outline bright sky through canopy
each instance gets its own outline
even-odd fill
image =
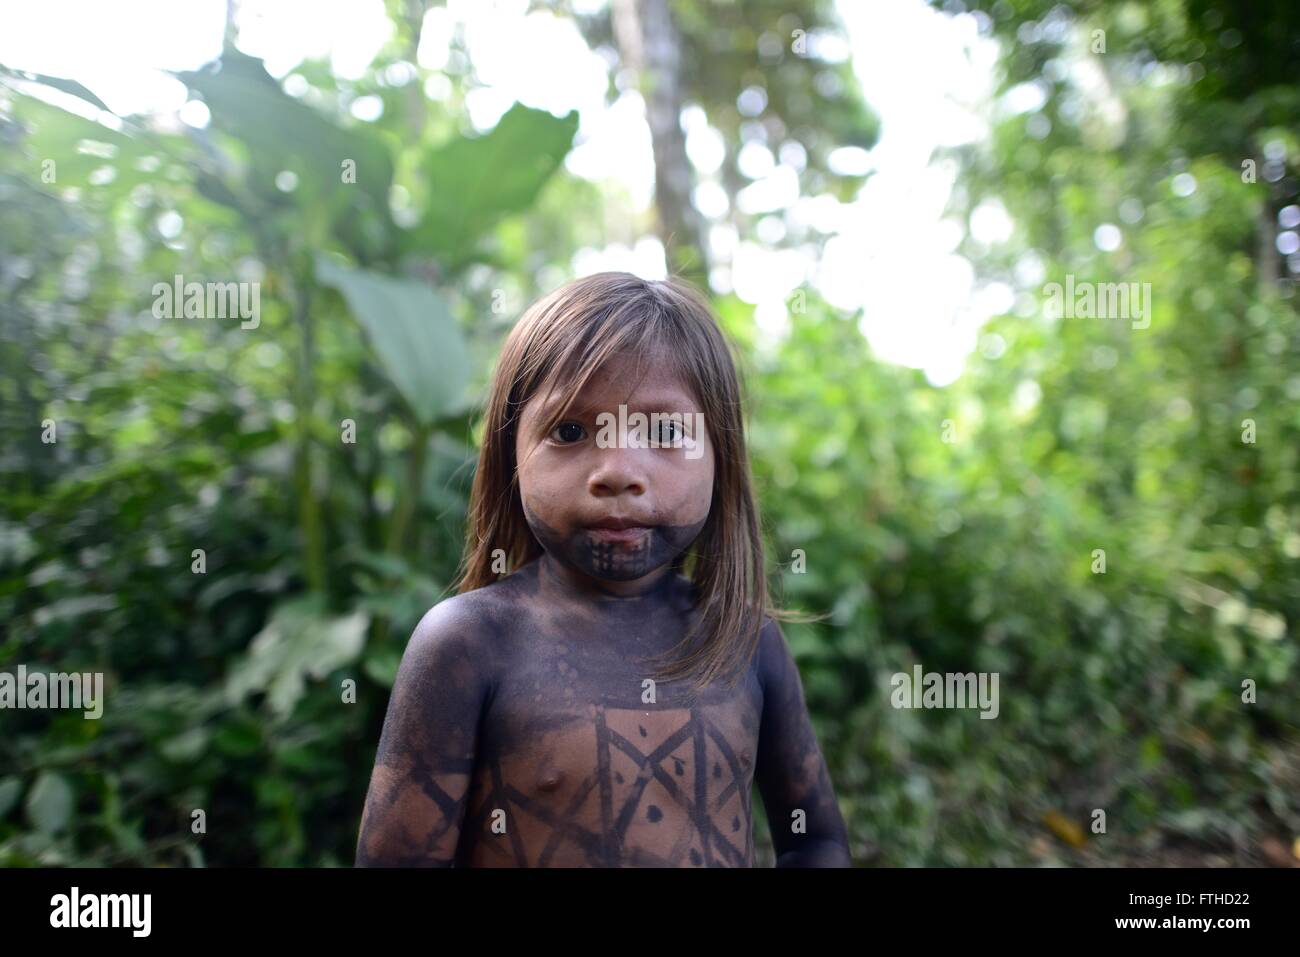
[[[969,15],[946,17],[919,0],[892,0],[882,3],[840,2],[853,62],[867,101],[881,116],[883,133],[873,151],[845,150],[832,159],[847,171],[871,173],[854,203],[799,194],[798,158],[765,150],[742,153],[742,168],[760,177],[737,198],[743,211],[766,209],[834,231],[820,260],[767,245],[759,235],[740,237],[726,223],[726,194],[706,181],[696,193],[696,203],[714,223],[712,250],[728,255],[711,277],[715,288],[751,303],[768,342],[780,335],[790,320],[786,302],[800,285],[811,282],[837,308],[863,311],[860,327],[876,352],[887,360],[922,368],[934,384],[948,384],[958,376],[985,319],[1010,307],[1011,290],[1000,283],[978,289],[971,265],[955,251],[966,227],[942,215],[957,171],[951,164],[930,164],[935,148],[980,139],[992,83],[995,47]],[[615,181],[642,208],[652,200],[653,170],[650,136],[640,95],[630,90],[605,106],[607,61],[586,44],[571,21],[544,11],[525,15],[528,0],[455,0],[428,13],[419,55],[422,67],[437,69],[445,62],[447,39],[459,24],[483,87],[468,95],[467,106],[474,126],[489,129],[515,100],[559,115],[576,108],[581,116],[578,144],[566,162],[571,173],[596,181]],[[224,0],[46,0],[8,8],[0,38],[0,64],[80,80],[118,113],[181,110],[185,87],[161,71],[193,69],[219,55],[226,8]],[[239,8],[240,46],[282,78],[305,58],[327,57],[339,77],[360,78],[391,33],[381,0],[243,0]],[[572,266],[579,275],[613,267],[657,277],[665,273],[663,249],[652,235],[634,245],[579,251]],[[720,137],[697,108],[685,112],[689,155],[701,173],[712,173],[721,155]],[[982,204],[972,222],[981,240],[1004,240],[1013,226],[998,203]],[[185,122],[205,123],[202,109],[182,113]]]

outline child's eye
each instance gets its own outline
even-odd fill
[[[659,424],[659,441],[661,444],[666,443],[670,443],[685,436],[681,423],[670,419],[668,420],[662,420]]]
[[[585,435],[585,431],[581,425],[575,422],[563,422],[556,427],[551,433],[551,437],[564,444],[571,444],[582,439]],[[577,434],[573,434],[576,429]]]

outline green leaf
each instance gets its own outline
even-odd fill
[[[71,817],[75,801],[73,789],[62,775],[52,772],[41,772],[27,797],[26,813],[29,820],[38,831],[47,834],[53,834],[65,829]]]
[[[223,754],[230,757],[246,757],[256,752],[261,745],[262,739],[258,729],[242,719],[222,725],[213,738],[214,746]]]
[[[211,127],[240,141],[246,148],[255,183],[263,192],[271,193],[275,174],[287,169],[299,176],[299,190],[321,198],[335,208],[338,223],[355,225],[357,216],[389,228],[388,197],[393,175],[392,161],[384,144],[365,130],[341,128],[324,114],[284,93],[276,80],[267,73],[259,59],[228,51],[219,62],[219,68],[178,73],[178,77],[189,87],[201,94],[212,115]],[[354,180],[344,181],[344,161],[351,161]],[[204,187],[210,196],[216,187],[207,182]],[[225,202],[231,199],[227,191],[218,201]]]
[[[395,682],[396,675],[400,665],[401,652],[392,648],[381,648],[368,653],[363,663],[363,672],[379,685],[391,688]]]
[[[209,742],[209,733],[206,728],[199,726],[187,730],[162,742],[159,749],[163,756],[170,761],[181,763],[195,759],[203,753]]]
[[[26,129],[26,145],[38,160],[33,169],[35,180],[44,176],[44,161],[52,161],[53,182],[46,186],[51,190],[73,187],[91,190],[107,189],[120,194],[141,183],[155,182],[159,175],[154,169],[153,163],[165,162],[167,154],[175,149],[175,138],[151,134],[149,140],[134,138],[94,121],[31,97],[20,94],[14,97],[13,113]],[[99,185],[92,184],[92,175],[106,166],[114,170],[112,179]],[[148,164],[142,162],[150,157],[154,159]]]
[[[339,290],[364,331],[380,363],[422,426],[465,408],[465,389],[469,379],[469,358],[463,335],[442,299],[427,286],[414,281],[390,277],[360,269],[348,269],[323,256],[317,259],[317,278],[324,284]]]
[[[0,820],[17,804],[22,788],[21,780],[16,775],[0,779]]]
[[[412,252],[433,252],[446,259],[450,268],[469,257],[479,239],[502,217],[527,209],[569,152],[579,123],[576,110],[559,119],[548,112],[514,104],[491,131],[475,138],[457,138],[430,153],[422,164],[422,174],[431,191],[422,220],[405,237],[405,247]]]
[[[16,71],[0,65],[0,76],[34,81],[79,98],[102,110],[111,112],[106,104],[86,87],[77,81],[66,78],[24,71]]]
[[[272,712],[281,717],[287,715],[304,694],[306,678],[320,679],[334,669],[355,661],[361,653],[370,616],[362,611],[343,616],[331,616],[321,611],[319,599],[313,596],[288,602],[277,608],[265,628],[254,638],[246,655],[236,663],[226,682],[227,699],[236,705],[251,693],[266,692]]]

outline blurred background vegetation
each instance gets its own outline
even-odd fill
[[[886,250],[898,225],[854,213],[889,127],[862,91],[840,9],[821,0],[623,0],[514,6],[571,26],[607,66],[599,98],[638,103],[645,135],[620,146],[627,162],[653,166],[650,201],[572,169],[580,114],[509,104],[487,129],[468,119],[480,75],[459,29],[436,42],[421,33],[460,15],[428,0],[387,0],[388,38],[361,72],[344,77],[320,56],[276,70],[246,51],[238,3],[228,4],[219,60],[175,72],[190,101],[182,112],[114,115],[91,84],[10,63],[0,69],[0,667],[105,672],[107,705],[99,722],[72,712],[0,712],[0,865],[348,865],[394,671],[415,621],[447,592],[459,555],[483,389],[504,334],[531,300],[577,274],[611,266],[591,251],[634,248],[707,287],[744,360],[750,449],[766,523],[773,586],[786,605],[830,614],[822,624],[787,626],[860,863],[883,865],[1295,864],[1300,854],[1300,494],[1300,324],[1297,320],[1300,29],[1286,1],[899,3],[896,8],[991,52],[981,132],[918,157],[951,173],[944,234],[993,308],[936,340],[962,340],[960,374],[934,375],[877,354],[863,321],[905,329],[946,274],[918,275],[903,299],[849,306],[826,290],[858,276],[852,256],[800,273],[773,317],[735,278],[739,245],[818,264],[835,231],[796,211],[832,202]],[[998,671],[1002,713],[894,710],[888,678],[918,662],[928,671]],[[261,283],[261,323],[154,317],[152,287],[174,277]],[[1150,325],[1052,315],[1043,286],[1066,279],[1152,284]],[[683,133],[683,110],[712,129],[717,158],[705,172]],[[753,189],[774,177],[798,189],[763,206]],[[756,836],[767,864],[771,847],[757,800]],[[920,64],[939,52],[917,45],[902,52]],[[206,834],[191,833],[192,810],[206,811]]]

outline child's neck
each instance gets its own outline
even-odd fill
[[[544,551],[537,561],[539,582],[544,590],[554,589],[560,597],[583,602],[612,602],[659,599],[667,598],[676,577],[670,562],[633,581],[610,581],[593,578],[558,559],[549,552]]]

